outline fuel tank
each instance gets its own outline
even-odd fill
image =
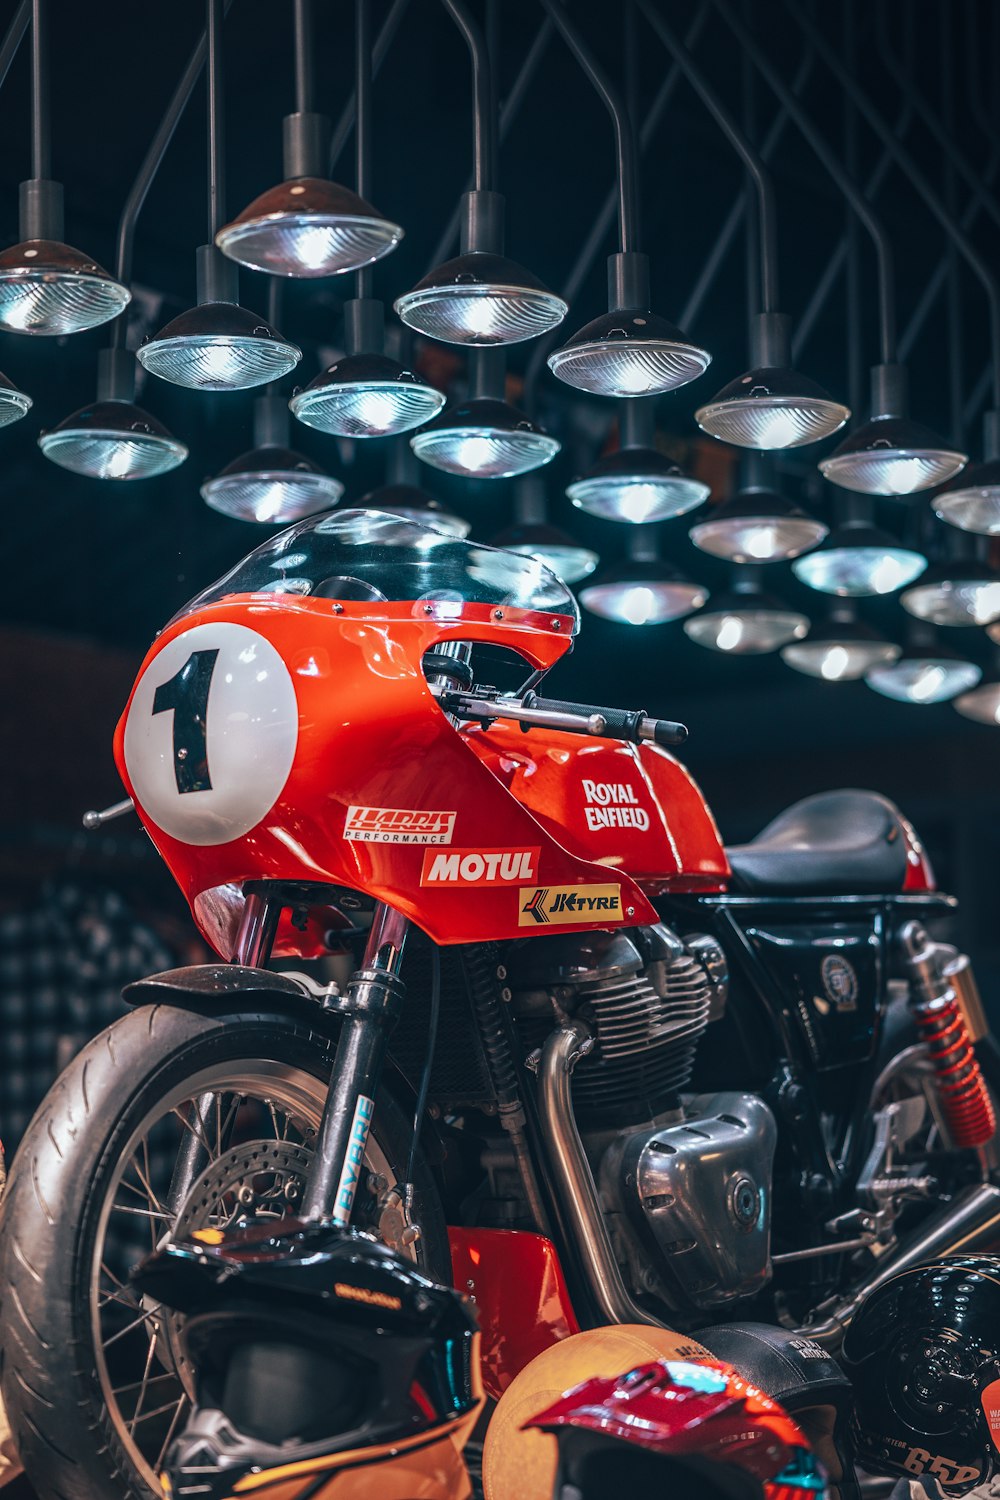
[[[726,891],[730,872],[716,823],[696,783],[681,764],[659,747],[647,744],[637,747],[614,741],[534,728],[525,733],[515,724],[503,720],[488,729],[469,725],[463,732],[476,753],[522,806],[571,854],[626,872],[649,897],[670,893]]]

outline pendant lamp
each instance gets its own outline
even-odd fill
[[[916,549],[903,545],[894,537],[874,524],[871,503],[860,497],[845,497],[838,502],[840,522],[817,549],[794,560],[791,565],[793,574],[805,585],[821,592],[849,597],[889,594],[914,581],[927,567],[927,558]]]
[[[409,292],[396,299],[395,310],[405,325],[426,336],[445,343],[482,346],[511,344],[535,338],[561,323],[568,307],[532,273],[504,255],[504,199],[497,189],[497,119],[493,71],[485,36],[477,20],[460,0],[443,0],[466,41],[473,65],[474,189],[462,197],[460,256],[435,267]]]
[[[507,478],[526,473],[551,461],[560,450],[560,442],[504,399],[505,355],[502,349],[478,349],[469,352],[470,392],[467,398],[445,409],[410,440],[413,452],[424,463],[443,471],[471,478]]]
[[[961,476],[948,484],[931,502],[937,517],[963,531],[993,536],[1000,535],[1000,411],[992,410],[985,413],[983,421],[983,461],[966,469]]]
[[[201,489],[202,497],[211,508],[236,519],[268,524],[289,523],[334,507],[343,494],[344,486],[309,459],[289,447],[289,417],[286,399],[278,393],[269,393],[254,399],[254,448],[236,458],[215,477],[205,482]]]
[[[879,364],[871,370],[871,418],[850,434],[830,456],[820,461],[819,468],[828,480],[846,489],[873,495],[904,496],[944,483],[958,473],[968,460],[966,455],[908,415],[906,367],[898,364]]]
[[[71,472],[99,479],[132,480],[154,477],[167,472],[184,462],[189,452],[185,444],[174,437],[158,419],[134,403],[134,357],[125,349],[117,346],[99,351],[96,400],[67,417],[55,427],[41,433],[37,441],[46,458]]]
[[[939,626],[963,627],[988,625],[1000,619],[1000,573],[988,563],[967,558],[954,557],[931,565],[901,596],[900,603],[913,616]]]
[[[283,119],[284,181],[258,197],[234,219],[216,232],[215,242],[225,255],[248,268],[292,278],[317,278],[357,270],[391,253],[404,236],[401,227],[385,217],[367,201],[368,186],[359,178],[356,192],[325,178],[330,139],[330,121],[314,110],[315,82],[312,0],[294,0],[294,37],[296,112]],[[357,4],[356,56],[364,51],[370,71],[370,44],[361,40],[369,25],[370,6]],[[362,100],[359,92],[356,132],[359,156],[368,150],[370,118],[361,119]]]
[[[709,591],[660,558],[654,527],[629,530],[627,534],[625,561],[603,571],[579,591],[580,602],[592,613],[611,621],[636,626],[656,625],[680,619],[703,607],[709,598]]]
[[[214,391],[236,391],[271,383],[295,367],[302,353],[262,318],[238,304],[238,271],[235,262],[226,259],[212,242],[197,250],[197,304],[143,341],[136,356],[151,374],[186,387]],[[224,180],[222,37],[223,0],[207,0],[208,24],[208,85],[209,237],[213,238],[222,212]]]
[[[689,535],[693,544],[711,555],[738,563],[770,563],[795,558],[820,544],[828,534],[828,527],[796,504],[778,494],[769,484],[763,455],[748,450],[743,459],[741,488],[729,499],[712,507],[703,519],[690,528]]]
[[[620,443],[618,448],[600,458],[592,467],[569,485],[566,492],[574,506],[601,518],[641,525],[682,515],[698,506],[708,497],[710,486],[687,475],[680,466],[655,448],[654,401],[623,401],[618,409]]]
[[[638,248],[639,171],[633,123],[624,97],[590,51],[560,0],[542,0],[543,6],[608,109],[614,126],[618,191],[619,251],[608,260],[608,310],[586,324],[546,360],[555,377],[576,389],[598,395],[622,398],[650,396],[678,388],[701,376],[711,361],[711,355],[651,308],[649,260]]]
[[[470,523],[448,507],[419,484],[420,467],[406,439],[399,437],[388,444],[386,483],[367,493],[358,503],[358,507],[391,514],[463,539],[471,530]]]
[[[944,702],[970,691],[978,684],[982,675],[982,669],[959,652],[943,644],[932,626],[913,620],[908,626],[903,651],[895,662],[878,665],[870,669],[865,678],[867,685],[880,694],[900,702],[923,706]]]
[[[492,538],[490,545],[534,558],[548,567],[565,583],[574,584],[591,575],[599,564],[599,554],[579,544],[566,532],[550,523],[543,481],[535,474],[520,480],[513,497],[514,523]]]
[[[813,623],[806,638],[790,642],[781,649],[781,656],[786,665],[804,674],[829,682],[858,680],[875,667],[891,663],[898,659],[902,648],[860,619],[854,601],[837,599],[823,618]]]
[[[965,718],[993,728],[1000,726],[1000,652],[993,652],[992,661],[976,686],[958,695],[952,700],[955,710]]]
[[[19,244],[0,252],[0,329],[10,332],[58,337],[96,327],[119,315],[131,299],[131,292],[90,257],[64,243],[63,185],[51,179],[50,116],[48,49],[48,6],[45,0],[32,0],[31,48],[32,54],[32,178],[19,184]],[[26,412],[28,401],[5,382],[0,392],[0,426]]]
[[[704,608],[684,621],[683,630],[696,644],[721,653],[735,655],[758,655],[772,652],[791,641],[803,638],[809,629],[809,619],[761,587],[761,566],[755,564],[734,566],[729,589],[712,595],[711,607]]]

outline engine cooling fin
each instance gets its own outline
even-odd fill
[[[698,960],[686,953],[661,967],[662,994],[645,972],[608,980],[599,979],[580,985],[576,1013],[590,1025],[595,1039],[595,1051],[578,1065],[573,1078],[573,1103],[582,1120],[596,1120],[607,1113],[620,1120],[623,1108],[631,1112],[640,1104],[661,1109],[665,1098],[678,1094],[689,1083],[699,1041],[708,1024],[712,993],[710,981]]]

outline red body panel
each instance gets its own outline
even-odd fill
[[[907,864],[903,887],[903,893],[931,891],[936,890],[936,880],[930,860],[916,831],[907,819],[901,816],[907,853]]]
[[[421,658],[435,643],[450,638],[492,641],[521,651],[535,666],[551,666],[568,644],[563,620],[469,604],[445,618],[426,614],[431,605],[358,603],[241,595],[176,621],[153,643],[116,733],[115,761],[143,823],[188,900],[205,938],[224,956],[231,927],[216,910],[227,898],[234,906],[244,882],[262,880],[327,883],[364,892],[404,913],[441,945],[505,939],[551,930],[550,921],[566,932],[656,922],[657,914],[640,888],[597,843],[589,856],[579,844],[564,846],[557,817],[542,821],[511,792],[440,710],[422,673]],[[156,824],[128,773],[125,743],[130,710],[145,673],[155,682],[157,657],[170,643],[201,627],[244,626],[277,652],[293,684],[299,724],[291,768],[272,806],[247,833],[223,843],[185,843]],[[426,847],[400,843],[356,842],[344,838],[348,808],[454,813],[450,847],[464,854],[499,848],[531,852],[528,864],[506,885],[445,880],[424,884]],[[548,916],[544,903],[568,898],[557,916]],[[535,914],[525,910],[538,890],[546,893]],[[618,746],[598,741],[593,748],[614,756]],[[229,896],[198,900],[206,893],[221,891]],[[211,697],[206,711],[211,736],[213,715]]]
[[[521,805],[570,851],[612,869],[626,871],[646,893],[725,891],[730,871],[717,827],[699,789],[683,767],[664,750],[646,743],[639,748],[621,742],[537,729],[523,734],[515,724],[501,722],[484,731],[475,726],[465,731],[472,747]]]
[[[525,1366],[542,1351],[579,1330],[555,1247],[545,1237],[527,1232],[449,1227],[454,1286],[475,1300],[481,1332],[481,1367],[484,1390],[497,1400]]]

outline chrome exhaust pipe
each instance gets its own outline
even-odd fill
[[[538,1068],[540,1118],[551,1154],[559,1204],[573,1234],[593,1296],[604,1318],[610,1323],[639,1323],[668,1327],[633,1301],[624,1283],[611,1244],[593,1176],[575,1121],[571,1095],[571,1076],[577,1062],[593,1049],[593,1039],[587,1025],[575,1020],[552,1032],[542,1047]]]
[[[816,1310],[827,1314],[822,1321],[806,1325],[794,1331],[832,1351],[839,1347],[850,1323],[865,1298],[894,1276],[925,1261],[981,1250],[1000,1241],[1000,1188],[987,1182],[960,1191],[918,1234],[897,1251],[888,1254],[848,1297]]]

